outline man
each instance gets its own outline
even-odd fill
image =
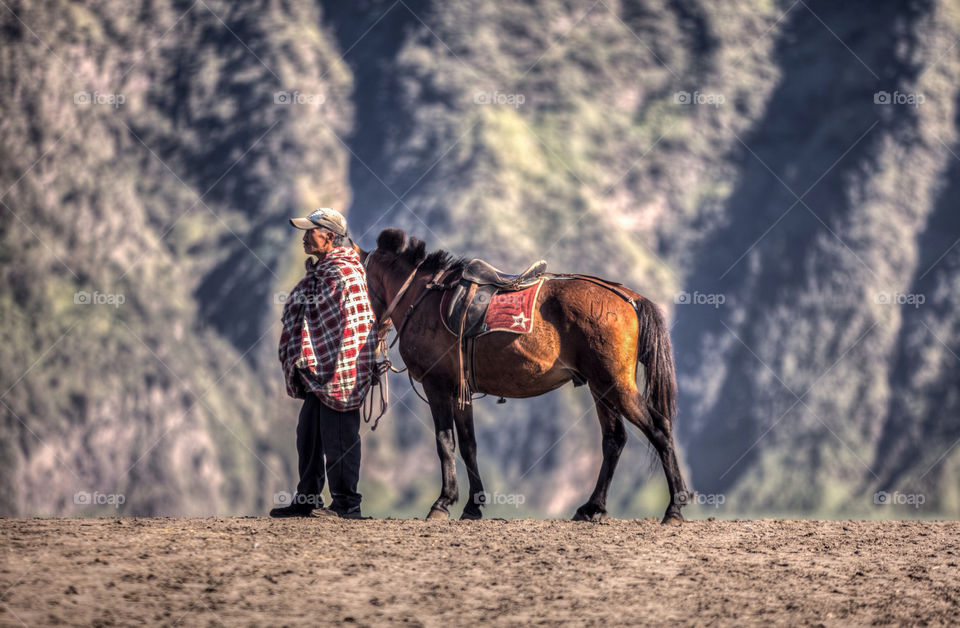
[[[270,517],[306,517],[321,514],[360,519],[361,495],[357,492],[361,455],[359,428],[362,401],[371,383],[377,341],[375,319],[368,298],[364,267],[348,236],[345,218],[336,210],[321,208],[304,217],[289,220],[295,228],[304,230],[303,245],[306,253],[315,257],[306,261],[306,273],[287,298],[282,315],[283,327],[279,348],[288,396],[304,400],[297,427],[299,483],[291,504],[270,510]],[[324,509],[321,497],[325,476],[329,483],[332,500],[329,509]]]

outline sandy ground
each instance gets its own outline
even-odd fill
[[[212,518],[208,519],[54,519],[0,520],[0,621],[4,625],[94,624],[231,625],[311,625],[331,623],[433,625],[473,625],[480,621],[504,624],[731,624],[940,624],[960,622],[960,522],[699,521],[668,528],[653,520],[612,520],[601,524],[528,520],[466,522],[448,521]]]

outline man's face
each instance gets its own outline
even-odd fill
[[[309,255],[314,255],[321,259],[330,251],[334,248],[333,243],[336,234],[326,229],[316,228],[304,231],[303,243],[305,252]]]

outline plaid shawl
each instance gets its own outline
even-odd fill
[[[282,315],[283,329],[279,345],[279,356],[284,372],[287,394],[295,398],[304,398],[308,392],[314,393],[330,408],[341,411],[359,408],[370,385],[375,364],[377,340],[375,318],[368,300],[365,270],[356,252],[349,247],[336,247],[318,262],[306,260],[306,273],[286,299]]]

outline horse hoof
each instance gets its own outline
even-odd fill
[[[586,509],[585,507],[581,507],[576,512],[572,519],[574,521],[579,521],[600,522],[607,519],[608,515],[605,510],[600,510]]]
[[[479,512],[475,513],[464,511],[459,519],[464,520],[482,520],[482,513]]]
[[[684,520],[683,516],[678,513],[674,514],[669,514],[665,515],[661,523],[661,525],[679,526],[683,524]]]
[[[428,520],[445,520],[450,518],[449,512],[436,508],[432,508],[426,518]]]

